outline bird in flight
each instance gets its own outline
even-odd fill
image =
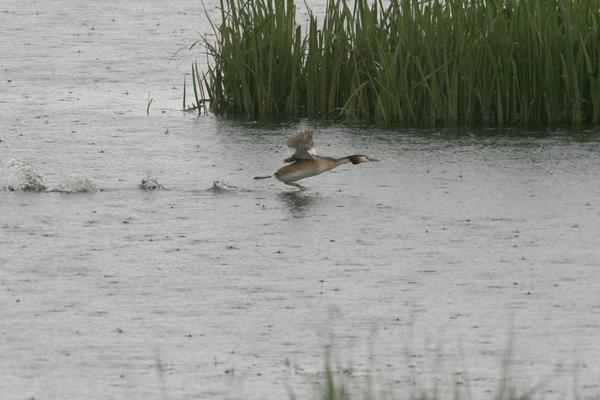
[[[378,161],[378,160],[362,154],[358,154],[337,158],[316,155],[313,151],[314,145],[312,132],[304,131],[296,134],[288,138],[287,143],[288,147],[295,149],[295,153],[283,161],[287,164],[278,169],[273,176],[280,181],[287,185],[295,187],[301,190],[305,190],[305,187],[295,182],[302,179],[320,174],[336,167],[347,163],[358,164],[371,161]],[[272,175],[255,177],[255,179],[263,179],[270,178]]]

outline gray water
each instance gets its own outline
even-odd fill
[[[354,386],[364,386],[367,378],[377,381],[376,389],[406,397],[415,389],[453,388],[453,381],[467,382],[473,398],[493,398],[507,351],[511,350],[510,370],[515,385],[524,390],[539,384],[543,398],[597,397],[600,392],[600,227],[600,135],[594,131],[489,132],[475,129],[463,131],[397,131],[300,123],[267,127],[180,112],[183,77],[194,59],[204,62],[200,50],[175,52],[208,30],[199,1],[20,2],[7,0],[0,7],[0,373],[1,399],[174,399],[207,398],[282,399],[295,392],[300,398],[315,398],[329,344],[334,367]],[[305,127],[314,129],[318,153],[335,156],[364,152],[382,162],[346,166],[302,182],[308,189],[303,193],[273,180],[255,181],[251,177],[273,173],[288,154],[285,137]],[[141,180],[163,186],[164,190],[141,190]]]

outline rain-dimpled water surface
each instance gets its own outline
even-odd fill
[[[504,357],[510,352],[510,372],[517,387],[526,390],[539,384],[538,393],[546,399],[599,396],[600,390],[600,136],[594,131],[559,132],[407,131],[301,123],[264,126],[181,112],[183,81],[192,61],[206,62],[200,48],[186,51],[198,34],[210,31],[199,1],[3,1],[0,8],[0,399],[256,399],[315,398],[329,344],[334,368],[359,388],[372,378],[376,389],[403,397],[420,388],[452,388],[454,379],[467,384],[474,398],[492,398],[498,386]],[[289,135],[306,128],[314,129],[317,152],[324,155],[369,154],[382,162],[345,166],[302,182],[309,190],[302,192],[273,180],[254,181],[253,176],[272,174],[289,154],[284,142]],[[212,1],[206,3],[210,14],[217,12]]]

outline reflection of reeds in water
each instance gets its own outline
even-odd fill
[[[193,73],[198,94],[205,88],[211,111],[220,114],[259,117],[327,117],[374,122],[387,125],[453,125],[476,124],[499,125],[572,124],[600,122],[600,8],[596,0],[397,0],[383,1],[355,0],[353,4],[345,0],[328,0],[325,15],[318,20],[309,9],[308,25],[297,25],[294,0],[220,0],[222,22],[213,25],[217,40],[203,39],[211,64],[205,73],[200,73],[194,64]],[[196,103],[203,102],[203,95],[197,94]]]

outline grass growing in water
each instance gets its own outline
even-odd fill
[[[211,111],[217,114],[255,118],[331,118],[346,121],[362,121],[401,126],[519,125],[596,124],[600,121],[600,0],[397,0],[383,1],[355,0],[352,5],[345,0],[328,0],[325,14],[320,20],[308,9],[309,20],[304,26],[296,23],[296,6],[292,0],[220,0],[221,22],[213,25],[216,41],[202,38],[211,62],[205,74],[193,69],[195,87],[206,89]]]
[[[345,371],[341,374],[335,372],[332,368],[329,353],[327,353],[325,361],[325,369],[323,378],[320,384],[320,400],[345,400],[360,399],[367,400],[381,399],[392,400],[397,399],[420,400],[472,400],[468,383],[456,380],[453,388],[442,390],[438,388],[425,389],[417,387],[408,387],[406,392],[398,394],[384,384],[382,393],[377,391],[382,389],[369,378],[363,389],[353,393],[350,387]],[[541,387],[536,387],[528,391],[521,391],[516,389],[511,379],[509,353],[507,352],[503,361],[502,375],[497,389],[490,398],[494,400],[532,400],[542,396],[534,396]],[[296,396],[292,396],[291,400],[296,400]]]

